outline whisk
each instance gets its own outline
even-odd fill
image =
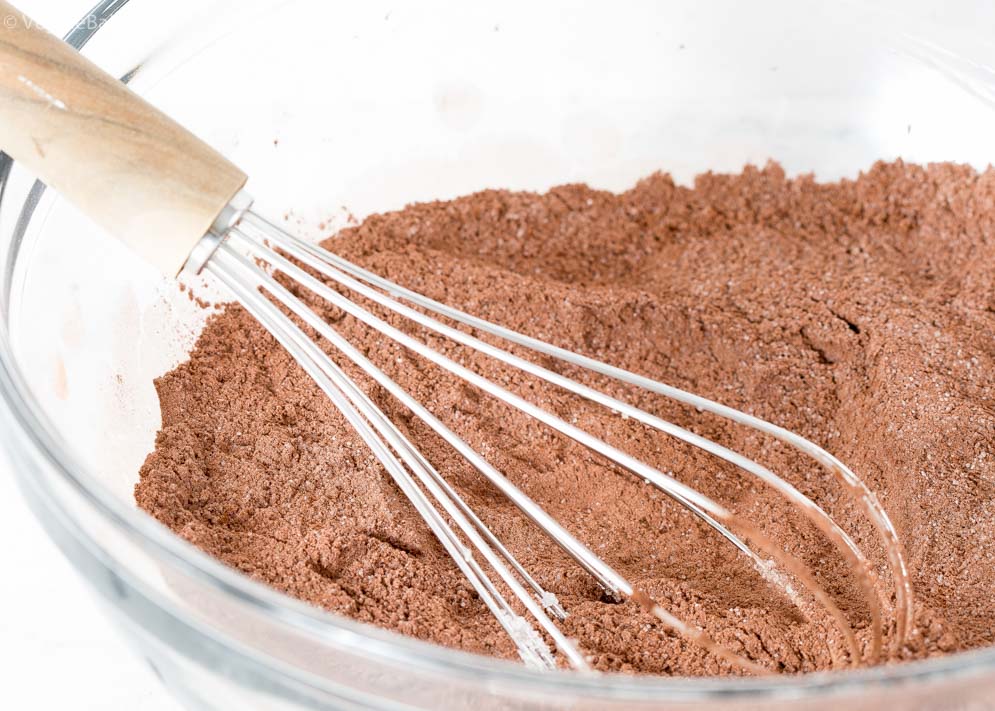
[[[582,641],[570,640],[557,625],[569,615],[552,591],[542,586],[392,420],[326,352],[327,348],[354,364],[443,440],[597,582],[609,599],[634,601],[666,627],[743,671],[765,673],[773,670],[717,642],[703,630],[673,614],[593,552],[285,286],[288,279],[414,353],[655,487],[700,519],[744,556],[757,572],[810,619],[824,627],[834,665],[876,662],[893,623],[892,645],[902,645],[912,625],[913,603],[908,571],[894,526],[876,496],[849,468],[821,447],[790,431],[730,407],[481,319],[412,291],[288,233],[253,211],[243,171],[18,11],[0,0],[0,12],[6,19],[0,34],[0,147],[27,166],[109,232],[169,274],[210,274],[280,343],[325,394],[383,466],[513,642],[524,663],[541,671],[564,666],[589,672]],[[706,495],[492,381],[376,315],[386,310],[431,332],[705,452],[755,478],[782,496],[829,540],[851,566],[870,615],[868,644],[861,645],[852,623],[807,567],[752,525]],[[800,452],[833,476],[876,528],[891,584],[879,584],[875,569],[859,545],[822,507],[767,467],[738,452],[518,354],[527,352],[620,381],[769,436]],[[325,347],[312,340],[302,325],[317,333]]]

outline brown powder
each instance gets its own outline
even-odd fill
[[[687,189],[658,173],[620,196],[570,184],[543,195],[492,191],[372,217],[324,243],[343,256],[427,295],[520,331],[752,412],[819,442],[851,466],[880,497],[906,546],[918,604],[912,642],[891,657],[916,658],[995,643],[995,459],[990,452],[995,433],[995,174],[942,163],[925,168],[896,163],[878,165],[857,180],[823,185],[806,176],[788,181],[776,164],[735,175],[702,175]],[[240,307],[231,306],[211,319],[189,360],[157,381],[164,423],[135,492],[140,506],[188,540],[236,568],[280,590],[337,613],[463,650],[514,658],[514,648],[398,489],[313,383]],[[640,588],[732,648],[787,671],[810,671],[831,665],[822,631],[769,589],[729,545],[654,489],[367,329],[336,309],[310,299],[323,316],[561,522]],[[633,603],[615,603],[460,458],[384,392],[347,368],[571,614],[563,626],[600,669],[665,674],[729,674],[729,667],[674,635]],[[867,641],[867,612],[839,555],[763,486],[693,449],[411,326],[407,330],[529,399],[725,503],[812,566]],[[759,459],[825,506],[880,566],[882,590],[890,591],[876,534],[837,485],[817,467],[764,438],[621,384],[543,359],[542,363]]]

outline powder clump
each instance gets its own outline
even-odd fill
[[[703,174],[688,188],[656,173],[619,195],[570,184],[539,194],[493,190],[371,217],[325,241],[325,246],[370,270],[475,315],[750,412],[801,434],[833,452],[867,482],[889,512],[905,546],[918,605],[911,642],[890,654],[896,659],[918,658],[995,643],[995,345],[995,173],[949,164],[924,166],[880,162],[857,179],[821,185],[808,175],[789,180],[775,163],[733,175]],[[454,648],[512,658],[515,649],[398,489],[319,389],[242,308],[232,305],[212,316],[188,361],[156,381],[164,423],[135,488],[138,505],[189,541],[252,577],[328,610]],[[339,331],[638,588],[741,654],[792,673],[828,668],[832,658],[821,630],[775,594],[730,545],[645,483],[484,394],[297,289]],[[599,669],[662,674],[723,674],[734,670],[676,636],[633,604],[608,601],[596,584],[426,427],[355,368],[344,365],[571,615],[563,625]],[[840,557],[762,485],[698,451],[387,315],[386,319],[521,395],[728,505],[810,565],[867,642],[867,612]],[[542,358],[541,363],[756,458],[826,507],[878,565],[881,589],[890,592],[883,554],[872,528],[828,474],[759,435],[599,376]]]

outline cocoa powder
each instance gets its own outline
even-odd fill
[[[788,180],[776,164],[734,175],[702,174],[689,189],[657,173],[619,196],[573,184],[538,194],[491,191],[375,216],[326,240],[326,247],[410,288],[500,324],[743,409],[810,438],[843,459],[875,491],[895,523],[908,556],[918,606],[911,642],[888,652],[892,660],[920,658],[995,642],[995,344],[995,173],[945,163],[923,167],[899,163],[878,164],[854,181],[820,184],[809,175]],[[333,612],[466,651],[515,658],[514,648],[399,490],[313,382],[242,308],[233,304],[211,318],[188,361],[156,381],[164,422],[135,491],[140,506],[189,541],[252,577]],[[822,629],[776,595],[733,549],[703,524],[645,483],[371,331],[346,314],[298,290],[326,319],[600,556],[664,605],[740,653],[792,673],[827,668],[832,661]],[[465,462],[392,398],[345,362],[346,369],[419,447],[544,586],[556,593],[571,616],[562,625],[599,669],[662,674],[725,674],[735,670],[675,635],[633,603],[616,603]],[[712,457],[408,324],[404,329],[521,395],[721,501],[811,566],[867,643],[868,615],[846,562],[766,487]],[[540,357],[541,363],[760,460],[826,507],[876,563],[880,590],[891,596],[883,552],[873,529],[831,475],[761,436],[603,377]]]

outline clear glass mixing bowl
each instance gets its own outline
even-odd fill
[[[941,10],[913,2],[847,4],[797,0],[582,3],[552,2],[235,2],[106,0],[69,33],[90,56],[225,152],[249,172],[260,210],[281,217],[305,235],[327,232],[348,218],[492,186],[539,190],[572,180],[617,190],[658,169],[684,182],[703,170],[733,170],[774,157],[791,173],[811,171],[824,180],[853,175],[878,159],[957,160],[983,167],[995,156],[995,47],[988,34],[995,12],[988,3],[944,3]],[[779,679],[693,680],[532,673],[519,666],[438,648],[310,608],[253,582],[189,546],[135,508],[130,490],[160,422],[152,380],[183,359],[207,314],[15,166],[3,165],[0,381],[2,436],[27,500],[55,540],[104,601],[109,615],[177,695],[194,708],[570,709],[895,708],[995,708],[995,648],[889,668]]]

